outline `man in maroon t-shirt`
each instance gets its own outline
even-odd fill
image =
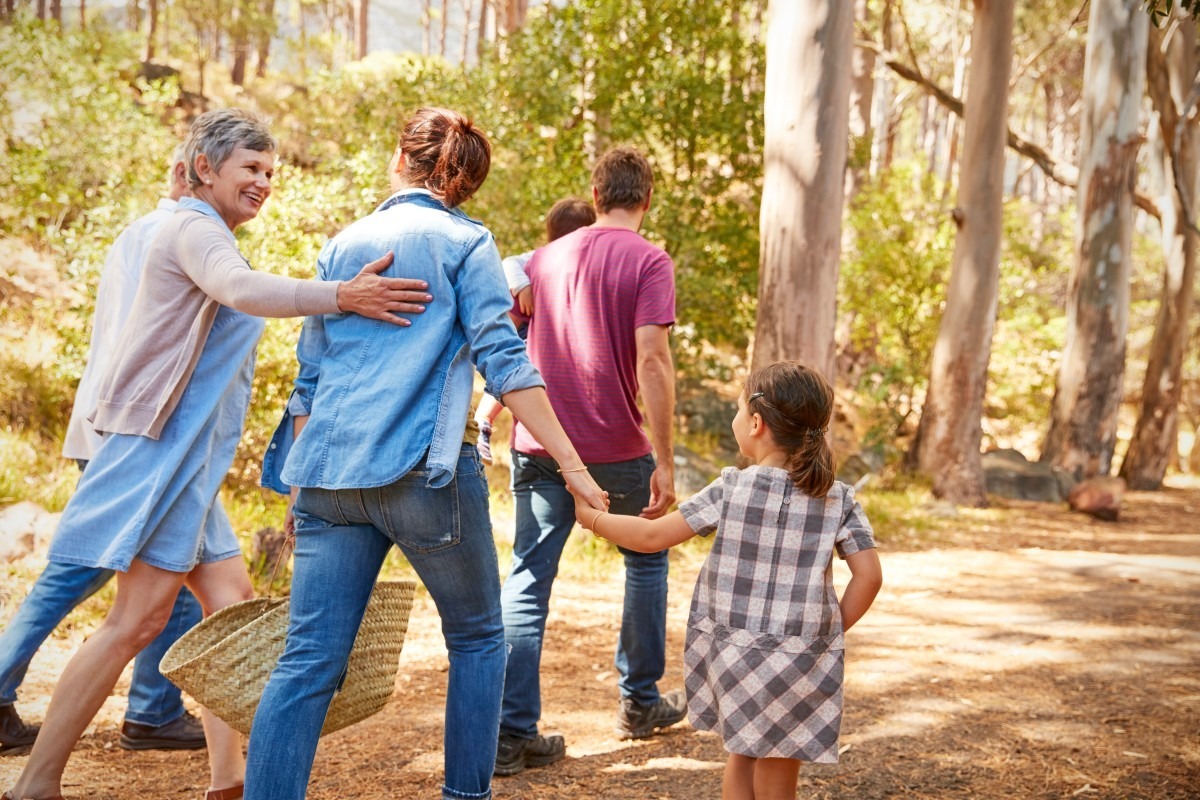
[[[535,304],[528,331],[529,356],[545,380],[551,405],[594,479],[610,494],[610,513],[656,518],[666,513],[675,500],[673,459],[674,371],[667,333],[675,321],[674,266],[669,256],[637,233],[651,200],[652,174],[648,161],[633,149],[619,147],[603,155],[592,173],[597,221],[536,251],[527,267]],[[512,775],[527,767],[554,763],[566,754],[562,736],[539,736],[537,725],[541,713],[539,668],[549,597],[564,544],[574,524],[574,504],[554,461],[520,424],[513,437],[513,493],[517,512],[512,569],[501,592],[507,640],[510,646],[495,774]],[[644,554],[623,550],[626,572],[624,610],[616,657],[621,697],[617,723],[622,738],[643,738],[684,718],[686,710],[682,691],[660,694],[657,683],[664,673],[668,553]],[[651,437],[646,437],[636,400],[640,392]]]

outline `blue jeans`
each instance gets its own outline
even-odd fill
[[[575,522],[575,505],[554,460],[513,451],[512,481],[516,518],[512,569],[501,590],[506,638],[510,646],[500,730],[525,739],[535,737],[541,712],[539,667],[550,595],[564,545]],[[661,698],[657,685],[665,669],[666,613],[668,561],[666,550],[648,555],[622,549],[626,574],[623,617],[615,658],[621,695],[643,705],[652,705]],[[587,464],[593,479],[609,493],[612,514],[637,515],[650,502],[650,478],[656,465],[650,455],[633,460],[604,464]]]
[[[30,592],[0,636],[0,706],[13,703],[33,656],[47,637],[75,607],[96,592],[113,577],[114,572],[106,569],[50,562],[35,582]],[[152,726],[160,726],[180,717],[184,711],[180,690],[163,677],[158,667],[164,653],[185,632],[201,621],[201,606],[187,588],[181,588],[166,627],[135,659],[125,718],[129,721]]]
[[[392,544],[398,545],[418,574],[438,608],[450,663],[444,734],[445,778],[442,798],[490,798],[506,656],[497,557],[490,525],[487,484],[474,446],[462,449],[453,481],[441,489],[428,488],[426,462],[392,485],[363,489],[300,489],[295,507],[296,543],[288,635],[284,653],[268,682],[254,720],[248,749],[245,800],[298,800],[305,797],[320,732],[330,702],[343,677],[350,651],[379,570]]]

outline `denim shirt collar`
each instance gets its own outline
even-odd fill
[[[454,216],[482,225],[482,221],[471,218],[458,208],[448,208],[427,189],[419,188],[408,188],[397,191],[377,207],[373,213],[379,213],[402,203],[412,203],[425,207],[444,211]]]
[[[232,241],[236,241],[236,237],[219,214],[211,205],[204,201],[196,198],[184,196],[178,202],[178,209],[185,209],[200,212],[210,217],[219,223],[223,231],[225,231]]]

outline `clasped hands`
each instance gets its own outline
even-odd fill
[[[600,488],[586,471],[563,474],[567,488],[573,496],[576,506],[576,518],[585,529],[592,530],[596,518],[607,511],[609,504],[608,493]]]

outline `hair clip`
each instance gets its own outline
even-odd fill
[[[747,398],[747,403],[752,402],[757,399],[765,397],[765,393],[760,391],[752,394]]]

